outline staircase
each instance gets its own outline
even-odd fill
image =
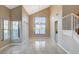
[[[63,21],[64,19],[67,20],[64,18],[70,17],[69,21],[70,19],[71,21],[71,29],[69,30],[64,30],[63,33],[63,40],[62,38],[63,45],[62,43],[63,48],[69,52],[69,53],[73,54],[77,54],[78,53],[79,55],[79,17],[76,15],[72,13],[70,14],[69,14],[63,17]],[[67,25],[66,23],[65,25]]]

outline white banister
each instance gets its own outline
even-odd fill
[[[63,20],[71,20],[70,23],[72,24],[70,25],[71,29],[70,29],[72,32],[72,39],[74,39],[75,35],[79,40],[79,33],[78,35],[79,29],[79,16],[75,15],[77,14],[71,13],[63,17]],[[64,25],[65,27],[64,31],[65,29],[66,31],[66,25],[67,27],[69,23],[67,23]],[[70,17],[70,19],[66,19],[69,18]],[[68,29],[67,31],[69,31]],[[66,21],[64,21],[64,22],[65,22]],[[74,32],[75,32],[75,33],[74,34]],[[78,40],[77,39],[77,41],[78,41]],[[78,44],[79,44],[79,43],[78,42]]]

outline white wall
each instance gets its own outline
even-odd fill
[[[66,36],[69,35],[69,32],[68,33],[65,31],[66,33],[65,34],[62,34],[62,12],[63,10],[62,10],[62,6],[51,6],[51,9],[50,10],[51,10],[51,17],[50,17],[51,19],[50,19],[50,25],[51,25],[50,34],[51,34],[51,39],[52,39],[53,43],[56,43],[55,41],[55,21],[58,21],[58,39],[57,39],[57,43],[60,47],[64,48],[64,49],[67,53],[79,53],[79,45],[78,44],[79,42],[77,42],[74,39],[77,39],[75,36],[73,40],[71,36]],[[64,12],[66,12],[64,11]],[[78,40],[77,41],[78,41]]]
[[[50,23],[50,32],[51,38],[53,42],[54,44],[55,42],[55,21],[58,21],[58,40],[56,41],[60,42],[62,38],[62,6],[60,4],[59,6],[57,5],[55,6],[51,6],[50,10],[51,10]]]
[[[28,23],[29,19],[28,15],[24,9],[23,7],[22,9],[22,47],[24,48],[28,47],[29,39],[29,27],[28,29],[29,25],[28,27],[29,23],[29,21]]]

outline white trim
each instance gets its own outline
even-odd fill
[[[63,19],[71,15],[71,14],[72,13],[68,14],[62,17],[62,19]]]
[[[56,44],[61,48],[68,54],[70,54],[70,52],[69,52],[63,47],[58,43]]]

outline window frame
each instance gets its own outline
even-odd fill
[[[33,24],[34,22],[33,27],[33,34],[38,35],[42,34],[43,35],[47,34],[46,33],[46,18],[45,16],[40,16],[35,16],[33,20]],[[36,24],[38,24],[40,26],[39,33],[37,34],[35,34],[35,28]],[[41,20],[40,21],[39,19],[40,22],[35,24],[35,19],[36,17],[40,18]],[[42,22],[42,21],[41,22],[42,18],[43,17],[45,18],[45,23]],[[43,27],[45,32],[43,33],[41,33],[42,31],[41,27],[42,29]],[[42,26],[43,24],[45,27],[45,28]]]

